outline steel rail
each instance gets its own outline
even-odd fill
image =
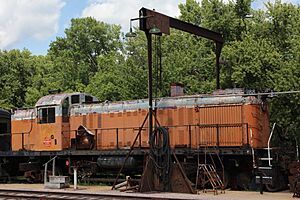
[[[92,193],[84,192],[66,191],[62,192],[58,191],[38,190],[34,190],[12,189],[0,189],[0,198],[23,199],[39,199],[48,200],[46,199],[57,200],[61,199],[68,200],[108,200],[131,199],[163,199],[172,199],[176,200],[182,198],[174,198],[159,196],[144,195],[140,193],[122,193],[118,194],[117,192],[113,193],[100,193],[90,192]]]

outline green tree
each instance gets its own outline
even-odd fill
[[[147,51],[147,43],[145,33],[136,29],[137,37],[133,38],[126,38],[124,46],[124,55],[126,55],[125,65],[125,69],[127,76],[125,77],[127,84],[128,95],[126,95],[129,99],[133,99],[146,98],[148,95],[147,89],[148,81],[148,74]]]
[[[244,33],[247,34],[247,24],[246,22],[247,18],[253,17],[251,15],[251,6],[252,0],[236,0],[235,7],[234,5],[234,10],[238,19],[238,25],[236,28],[237,39],[241,39],[241,37]]]
[[[93,77],[98,70],[99,65],[97,60],[98,56],[108,54],[112,52],[120,50],[121,46],[120,35],[120,27],[116,25],[110,25],[103,22],[100,22],[90,17],[85,18],[71,19],[71,26],[65,30],[66,37],[58,37],[55,41],[50,44],[50,48],[48,54],[54,62],[54,69],[60,73],[59,79],[62,79],[62,90],[81,90],[90,83],[90,78]]]
[[[32,83],[30,78],[34,72],[34,68],[33,63],[31,57],[31,53],[27,50],[19,51],[21,50],[11,50],[9,51],[0,51],[0,69],[1,73],[0,78],[0,95],[1,93],[0,107],[8,109],[15,107],[20,107],[24,106],[25,99],[27,87]]]
[[[245,36],[242,41],[235,41],[224,47],[223,52],[223,56],[228,63],[227,65],[223,66],[222,72],[222,76],[223,86],[230,87],[248,88],[255,89],[262,91],[266,89],[274,88],[275,79],[275,75],[278,71],[283,63],[280,52],[269,41],[265,39],[258,39],[251,36]]]
[[[124,58],[121,54],[117,52],[113,52],[113,53],[98,57],[97,61],[101,67],[99,67],[99,71],[92,77],[89,85],[87,86],[86,91],[96,96],[100,100],[104,101],[105,100],[114,101],[127,99],[127,90],[126,85],[127,85],[125,77],[129,75],[124,70]]]
[[[180,3],[178,7],[179,7],[181,15],[180,14],[179,19],[189,23],[191,23],[195,25],[200,26],[202,21],[201,10],[201,8],[200,3],[194,0],[186,0],[186,4]]]
[[[34,72],[31,77],[29,77],[31,80],[31,85],[27,87],[26,95],[25,100],[26,106],[34,106],[38,99],[43,96],[49,94],[49,90],[61,89],[60,88],[62,83],[61,83],[57,77],[59,77],[59,74],[54,70],[54,66],[52,61],[51,61],[49,56],[32,56],[32,60],[34,67]]]
[[[283,54],[288,49],[290,44],[289,42],[289,38],[293,35],[297,35],[299,32],[299,20],[299,8],[290,3],[283,3],[279,0],[276,0],[275,3],[268,2],[266,6],[267,6],[267,9],[266,16],[268,20],[267,26],[269,30],[269,34],[267,36],[271,40],[272,40],[275,45],[281,49]]]
[[[240,20],[241,16],[239,16],[236,12],[236,6],[241,7],[243,7],[238,5],[240,4],[235,4],[234,2],[230,1],[227,3],[222,2],[224,1],[218,0],[205,0],[201,1],[201,15],[203,19],[202,20],[201,26],[212,30],[218,32],[222,34],[226,42],[228,42],[240,37],[241,27]],[[240,3],[240,1],[237,2]]]

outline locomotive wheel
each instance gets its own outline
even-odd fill
[[[10,183],[11,182],[11,178],[9,174],[4,170],[2,170],[1,177],[0,178],[0,182],[3,183]]]
[[[275,192],[279,190],[280,190],[280,186],[271,184],[266,184],[265,186],[268,192]]]
[[[288,183],[283,174],[283,173],[278,170],[277,169],[276,173],[274,173],[268,176],[272,176],[273,177],[272,184],[265,184],[265,187],[267,191],[272,192],[276,192],[287,188],[288,184]],[[267,173],[263,173],[264,177],[265,176],[269,175]]]
[[[25,177],[28,183],[39,183],[43,181],[43,171],[37,170],[33,170],[31,171],[27,171],[24,173],[24,177]]]
[[[273,184],[267,184],[265,185],[267,190],[270,192],[277,192],[277,191],[285,189],[286,186],[287,188],[287,184],[285,184],[285,181],[283,176],[281,174],[276,180],[275,178],[275,183]]]

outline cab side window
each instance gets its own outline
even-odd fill
[[[43,124],[48,123],[55,123],[55,108],[51,107],[53,108],[40,108],[38,112],[39,123]]]
[[[85,103],[92,103],[93,101],[93,97],[89,96],[86,95],[85,98]]]
[[[71,98],[71,104],[76,104],[80,102],[79,99],[79,95],[72,95]]]

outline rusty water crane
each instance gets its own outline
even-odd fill
[[[170,34],[170,28],[174,28],[191,34],[209,39],[214,41],[216,45],[216,88],[220,89],[219,76],[220,64],[219,60],[224,40],[221,34],[168,16],[142,7],[139,11],[139,17],[130,20],[130,32],[125,35],[128,37],[133,37],[137,35],[132,32],[132,26],[131,22],[135,20],[139,20],[139,29],[145,32],[147,40],[148,60],[148,89],[149,111],[127,155],[123,165],[120,170],[112,188],[114,189],[119,176],[136,142],[148,117],[149,144],[150,148],[150,153],[147,159],[139,189],[140,192],[146,192],[155,190],[176,192],[193,193],[194,192],[175,154],[173,154],[174,159],[171,163],[171,154],[169,148],[169,139],[168,130],[161,126],[154,115],[155,122],[159,125],[153,131],[153,93],[152,89],[153,85],[152,66],[152,35]],[[162,167],[157,167],[156,159],[158,160]]]
[[[147,40],[148,60],[148,91],[149,107],[148,118],[149,136],[150,154],[155,154],[153,148],[157,143],[154,138],[159,141],[159,136],[155,136],[155,134],[159,134],[163,135],[163,128],[153,130],[153,93],[152,88],[153,84],[152,82],[153,78],[152,73],[152,34],[160,35],[165,34],[170,35],[170,28],[174,28],[191,34],[209,39],[214,41],[216,46],[216,89],[220,88],[219,74],[220,68],[220,61],[219,63],[222,48],[224,41],[222,35],[216,32],[185,22],[145,8],[141,8],[139,11],[139,21],[139,29],[145,32]],[[174,154],[174,159],[177,164],[166,164],[163,162],[171,162],[163,160],[170,160],[170,156],[161,155],[161,151],[158,156],[154,155],[155,159],[148,158],[144,171],[140,186],[140,191],[150,191],[163,188],[163,191],[182,192],[193,193],[193,189],[191,187],[179,162]],[[156,176],[152,174],[152,171],[159,171],[156,169],[157,164],[155,160],[160,160],[163,164],[160,166],[168,166],[163,169],[158,172]],[[166,154],[170,154],[168,150]],[[160,147],[161,149],[165,147]],[[166,131],[168,135],[168,131]]]

